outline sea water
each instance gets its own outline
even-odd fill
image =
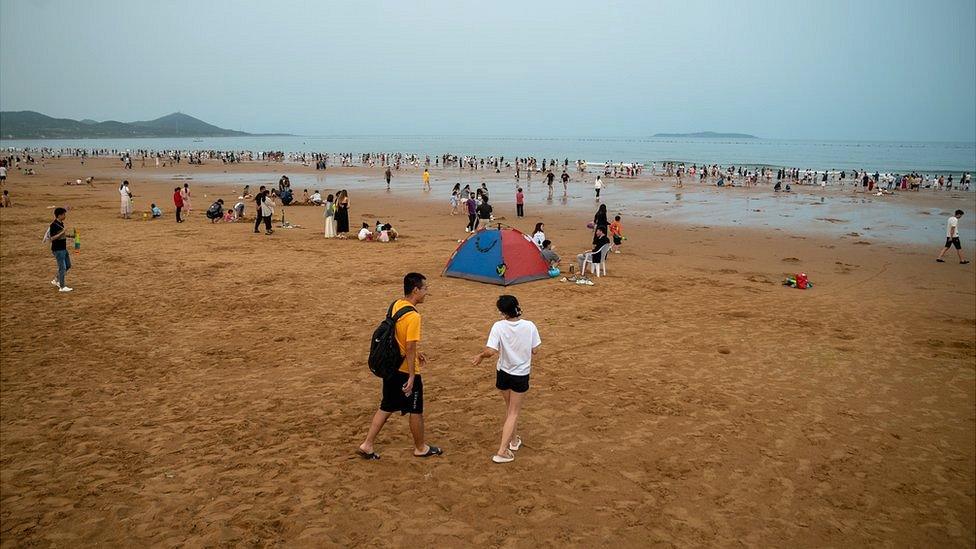
[[[529,157],[575,161],[579,159],[598,164],[605,162],[636,162],[648,165],[671,161],[699,164],[789,167],[818,170],[845,170],[862,169],[892,173],[953,174],[956,181],[962,172],[976,172],[976,142],[891,142],[702,138],[583,137],[478,137],[446,136],[259,136],[217,138],[30,140],[0,140],[0,148],[35,147],[134,150],[186,150],[317,152],[339,153],[400,152],[431,156],[431,160],[443,154],[516,157]]]

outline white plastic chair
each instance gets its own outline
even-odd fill
[[[588,265],[590,266],[590,272],[600,278],[602,269],[602,275],[606,277],[606,266],[607,256],[612,246],[608,243],[603,245],[597,252],[587,252],[584,256],[584,260],[582,266],[582,272],[585,273]],[[594,253],[599,254],[600,262],[593,262]]]

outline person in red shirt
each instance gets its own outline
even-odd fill
[[[524,196],[522,188],[518,186],[516,196],[516,201],[517,217],[524,217]]]
[[[181,218],[181,213],[184,203],[181,194],[181,188],[177,186],[174,190],[173,200],[176,208],[176,223],[182,223],[183,221]]]

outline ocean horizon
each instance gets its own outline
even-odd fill
[[[901,173],[945,174],[976,171],[976,142],[941,141],[937,142],[902,141],[811,140],[799,139],[594,136],[590,137],[480,136],[446,135],[256,135],[248,136],[204,138],[30,139],[0,139],[0,148],[7,150],[29,148],[70,149],[154,150],[283,151],[287,153],[333,153],[398,152],[436,157],[445,154],[488,156],[552,158],[573,162],[578,159],[592,163],[623,162],[704,164],[787,167],[816,170],[861,170]]]

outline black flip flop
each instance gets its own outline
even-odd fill
[[[971,262],[968,260],[967,260],[960,261],[960,264],[968,264]]]
[[[365,460],[380,460],[380,455],[376,454],[375,452],[371,452],[367,453],[360,449],[357,449],[357,455]]]
[[[936,259],[937,262],[943,263],[946,262],[942,259]]]
[[[444,451],[438,447],[432,445],[428,445],[428,450],[425,454],[419,455],[414,454],[414,456],[420,458],[424,458],[433,456],[442,455]]]

